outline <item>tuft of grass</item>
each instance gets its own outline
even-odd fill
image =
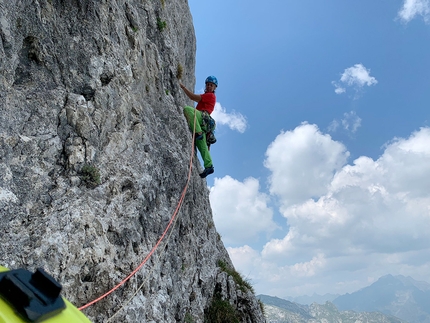
[[[250,282],[242,277],[240,273],[238,273],[235,269],[229,268],[225,262],[219,259],[218,263],[218,267],[220,267],[222,271],[226,272],[226,273],[232,277],[235,282],[243,292],[250,291],[254,294],[254,289]]]
[[[167,26],[167,25],[166,21],[163,21],[159,18],[157,18],[157,26],[160,32],[162,32]]]
[[[212,301],[210,306],[205,314],[205,323],[239,323],[240,320],[236,312],[234,307],[226,300],[222,300],[219,295],[215,295]]]
[[[177,79],[181,79],[183,75],[183,68],[181,64],[179,63],[177,67],[176,75]]]
[[[82,180],[86,183],[87,187],[91,187],[93,188],[97,186],[101,183],[100,175],[100,171],[96,167],[92,165],[87,164],[82,167],[81,172],[82,176]]]
[[[22,21],[20,17],[18,17],[16,21],[16,25],[17,29],[23,28],[22,27]]]
[[[194,320],[192,316],[189,312],[187,312],[184,319],[185,323],[194,323]]]
[[[266,313],[265,314],[265,309],[264,304],[259,298],[258,301],[261,311],[263,315],[264,317]]]
[[[161,0],[161,3],[164,10],[165,7],[165,0]]]

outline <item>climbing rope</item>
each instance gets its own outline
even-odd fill
[[[137,294],[143,287],[144,285],[149,279],[153,272],[155,268],[155,266],[153,266],[142,283],[126,302],[124,302],[121,306],[106,322],[107,323],[112,322],[112,321],[120,312],[123,309],[130,303]],[[157,258],[155,262],[159,261],[161,257],[162,252],[164,251],[167,244],[167,241],[166,243],[161,250],[160,255],[155,255]],[[172,229],[167,240],[168,241],[173,231],[173,229]]]
[[[111,322],[119,313],[120,311],[126,307],[143,287],[146,282],[148,281],[152,274],[155,268],[153,265],[147,276],[143,281],[142,283],[125,303],[121,305],[117,312],[116,312],[105,322],[107,323]],[[159,255],[154,255],[158,258],[153,262],[155,263],[160,260],[161,257],[168,243],[173,232],[173,228],[174,228],[177,221],[177,216],[172,227],[172,231],[171,229],[169,235],[167,238],[163,247],[160,247],[161,251]]]
[[[81,311],[101,300],[109,295],[124,284],[140,270],[146,263],[152,255],[156,251],[163,240],[172,224],[176,223],[176,217],[181,207],[187,191],[191,177],[193,157],[194,157],[194,144],[195,136],[196,116],[196,112],[194,112],[194,123],[192,139],[191,152],[188,174],[187,180],[176,208],[172,215],[170,220],[164,231],[157,242],[145,258],[139,265],[136,269],[131,272],[128,276],[110,290],[96,299],[78,308]],[[173,228],[167,239],[165,245],[166,246],[168,242],[173,231]],[[132,297],[133,298],[142,287],[143,283]],[[130,299],[125,305],[120,308],[120,310],[132,300]]]

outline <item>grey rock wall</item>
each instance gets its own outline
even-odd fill
[[[182,114],[182,107],[189,102],[178,86],[178,75],[189,88],[194,88],[194,72],[196,41],[187,0],[0,0],[0,265],[13,269],[42,267],[63,285],[63,295],[78,307],[88,303],[112,288],[140,264],[160,237],[174,212],[186,183],[191,151],[191,137]],[[168,235],[168,244],[160,247],[141,270],[122,287],[83,311],[93,322],[202,322],[216,291],[238,310],[242,322],[265,322],[253,293],[240,290],[231,278],[217,266],[219,259],[233,267],[213,222],[206,184],[199,176],[199,162],[194,160],[190,184],[176,222]]]

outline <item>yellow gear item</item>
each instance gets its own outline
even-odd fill
[[[54,323],[92,323],[89,319],[68,301],[60,296],[61,286],[54,279],[41,269],[39,269],[33,274],[25,270],[21,269],[10,271],[7,268],[0,266],[0,323],[16,323],[31,322]],[[30,318],[23,316],[20,307],[24,307],[24,311]],[[38,316],[38,310],[45,307],[45,312]]]

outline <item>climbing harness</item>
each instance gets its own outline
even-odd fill
[[[209,150],[211,145],[217,142],[215,135],[216,122],[210,115],[207,111],[201,111],[202,117],[202,127],[206,129],[206,140]]]

